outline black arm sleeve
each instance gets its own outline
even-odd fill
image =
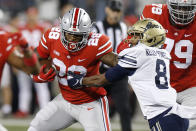
[[[133,75],[136,70],[136,68],[124,68],[119,65],[116,65],[116,66],[109,69],[107,71],[105,74],[106,79],[110,82],[114,82],[120,80],[125,76],[129,76]]]

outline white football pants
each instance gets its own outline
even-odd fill
[[[193,88],[190,88],[178,93],[177,96],[177,103],[179,103],[183,105],[188,106],[195,107],[196,105],[196,87],[191,87]],[[196,120],[190,120],[189,123],[189,127],[188,131],[196,131]]]
[[[19,110],[25,112],[29,112],[30,103],[32,96],[31,88],[32,84],[32,80],[31,80],[30,76],[29,76],[23,72],[21,71],[20,70],[17,74],[17,78],[19,87]],[[39,107],[42,108],[50,101],[50,95],[47,84],[45,83],[34,83],[34,85],[36,90],[37,98],[38,96]]]
[[[11,75],[10,66],[6,63],[4,66],[2,74],[1,83],[1,88],[5,88],[9,86],[11,86]]]
[[[49,102],[47,106],[40,110],[32,121],[28,130],[29,131],[58,131],[58,130],[66,128],[75,123],[78,122],[82,125],[85,131],[110,131],[110,123],[108,113],[109,115],[108,108],[108,104],[107,99],[108,98],[104,97],[92,102],[79,105],[72,104],[67,101],[63,98],[61,94],[60,94],[54,98],[51,102]]]

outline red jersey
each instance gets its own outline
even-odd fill
[[[13,40],[10,36],[9,38],[9,34],[4,31],[0,30],[0,81],[1,79],[2,73],[4,65],[6,62],[8,57],[12,51],[14,46],[12,43],[13,43]]]
[[[74,104],[78,104],[87,103],[96,100],[101,97],[106,95],[106,91],[103,87],[99,88],[93,87],[84,88],[76,90],[71,89],[68,85],[67,80],[67,72],[70,71],[77,73],[86,74],[86,76],[90,76],[94,75],[99,74],[99,64],[100,66],[99,58],[110,52],[112,52],[112,47],[111,43],[106,35],[99,34],[95,33],[91,33],[88,39],[88,42],[86,46],[79,51],[72,53],[71,53],[67,50],[65,48],[61,42],[60,33],[60,29],[55,27],[53,27],[45,32],[37,48],[37,50],[39,54],[42,58],[47,58],[50,56],[52,59],[53,63],[58,71],[59,71],[58,76],[58,80],[61,92],[64,98],[65,99],[70,102]]]
[[[45,23],[40,23],[36,25],[33,27],[33,28],[26,24],[19,27],[19,30],[23,35],[27,41],[29,45],[30,46],[35,48],[37,47],[42,36],[47,27],[49,27],[49,24]]]
[[[117,48],[117,54],[118,54],[123,50],[127,48],[130,48],[131,47],[131,43],[126,41],[127,40],[131,39],[131,36],[128,35],[127,38],[123,39],[120,43]]]
[[[141,18],[151,18],[157,20],[166,30],[166,36],[165,47],[172,57],[170,65],[170,70],[171,79],[170,77],[171,86],[177,90],[177,92],[179,92],[189,88],[194,87],[196,86],[196,73],[195,75],[196,69],[196,20],[191,24],[185,28],[181,29],[178,29],[171,25],[169,19],[169,11],[166,4],[153,4],[151,5],[147,5],[144,9]]]

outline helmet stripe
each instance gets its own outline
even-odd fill
[[[78,20],[79,8],[76,8],[75,11],[73,24],[73,28],[74,28],[78,27],[76,26],[78,22]]]

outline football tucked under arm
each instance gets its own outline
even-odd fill
[[[46,64],[44,64],[41,68],[39,74],[37,75],[31,75],[32,78],[34,82],[41,83],[43,83],[53,81],[56,75],[55,69],[53,67],[49,68],[48,69]]]
[[[41,83],[43,83],[53,81],[56,75],[56,70],[54,66],[52,65],[52,61],[51,57],[45,58],[40,57],[38,52],[37,51],[37,50],[34,51],[37,53],[38,59],[40,63],[42,66],[40,70],[38,75],[31,75],[31,79],[32,78],[34,82]]]
[[[43,59],[39,58],[39,61],[42,66],[45,65],[47,66],[44,68],[44,73],[48,72],[50,69],[51,68],[53,68],[55,70],[54,66],[53,66],[51,57],[46,58],[48,59]]]

